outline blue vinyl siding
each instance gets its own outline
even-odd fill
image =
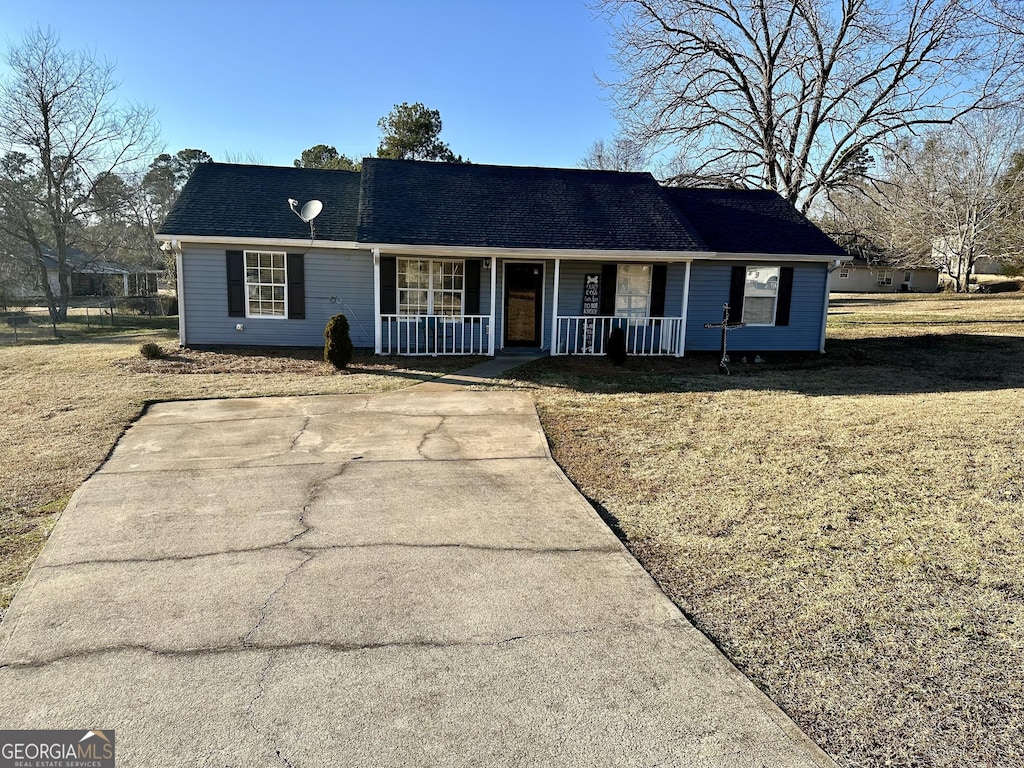
[[[584,292],[584,283],[586,274],[601,274],[604,262],[590,261],[562,260],[560,267],[558,312],[560,316],[581,316]],[[685,263],[669,263],[667,267],[664,317],[681,317],[682,309],[683,289],[685,277]]]
[[[761,326],[738,329],[729,334],[729,345],[732,349],[750,351],[818,351],[827,274],[826,263],[791,263],[779,262],[780,266],[794,266],[794,281],[789,325],[781,327]],[[705,323],[721,322],[723,305],[729,301],[731,269],[733,265],[745,265],[747,262],[715,263],[695,261],[692,266],[686,337],[686,351],[717,350],[720,345],[720,330],[703,328]]]
[[[369,251],[310,250],[304,257],[304,274],[306,297],[306,319],[278,319],[228,316],[227,300],[226,247],[186,245],[182,258],[184,275],[182,279],[186,342],[191,345],[323,346],[323,329],[331,315],[342,313],[349,319],[353,346],[373,348],[374,343],[374,315],[372,258]],[[238,323],[243,325],[243,332],[235,330]],[[243,249],[233,245],[231,249]]]

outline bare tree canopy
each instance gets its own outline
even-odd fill
[[[1001,0],[1004,9],[996,15],[989,0],[599,0],[598,5],[616,31],[616,57],[623,79],[611,85],[619,118],[630,134],[649,149],[675,149],[682,165],[676,181],[712,176],[748,186],[774,189],[805,211],[822,194],[850,183],[870,168],[870,153],[891,137],[953,120],[976,110],[992,107],[1018,97],[1024,54],[1024,40],[1011,23],[1022,0]]]
[[[874,253],[889,263],[899,265],[931,265],[949,275],[958,291],[966,291],[975,262],[983,256],[999,260],[1017,259],[1024,249],[1024,138],[1024,119],[1017,108],[974,113],[951,126],[933,129],[922,137],[907,137],[895,142],[881,154],[881,178],[856,190],[842,191],[833,197],[834,217],[824,225],[849,239],[863,255]]]
[[[618,135],[609,142],[601,138],[595,140],[579,163],[580,168],[595,170],[607,170],[627,172],[643,170],[647,159],[642,149],[637,143],[622,135]]]
[[[30,247],[37,257],[41,286],[45,291],[53,320],[65,319],[70,291],[70,274],[66,253],[83,227],[101,211],[101,206],[116,203],[119,196],[108,194],[111,175],[127,171],[151,155],[155,137],[151,109],[118,103],[115,98],[114,66],[88,51],[68,51],[61,49],[56,32],[35,28],[7,53],[10,75],[0,86],[0,149],[5,157],[0,182],[0,225],[8,235]],[[58,261],[59,297],[54,297],[47,280],[40,248],[42,241],[52,246]]]

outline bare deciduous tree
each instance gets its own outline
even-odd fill
[[[922,138],[906,138],[892,144],[881,156],[882,179],[863,184],[858,191],[844,191],[831,197],[836,210],[833,230],[855,237],[895,265],[932,265],[949,275],[958,291],[966,291],[976,260],[983,256],[1000,259],[1019,254],[1024,247],[1024,229],[1021,214],[1024,191],[1024,165],[1020,153],[1024,138],[1024,120],[1017,109],[973,114],[944,129],[935,129]]]
[[[88,51],[63,51],[57,33],[36,28],[6,54],[11,73],[0,87],[0,148],[17,162],[5,164],[5,183],[0,184],[5,221],[15,223],[7,233],[32,248],[42,273],[46,274],[38,244],[49,239],[58,262],[59,296],[54,296],[47,280],[41,279],[53,322],[65,319],[70,291],[70,273],[66,254],[81,227],[97,212],[97,187],[112,174],[122,171],[151,156],[155,137],[151,109],[115,101],[114,65]]]
[[[620,171],[625,172],[642,170],[646,164],[647,159],[641,147],[634,141],[622,135],[618,135],[608,142],[601,138],[595,140],[579,163],[579,167],[586,169]]]
[[[985,14],[986,0],[601,0],[597,3],[616,30],[617,60],[624,77],[612,86],[620,120],[631,135],[647,147],[660,150],[674,146],[685,159],[680,175],[693,179],[709,175],[744,185],[774,189],[806,212],[823,192],[849,184],[863,171],[867,153],[894,136],[946,122],[1015,98],[1019,90],[1024,41],[1017,31]],[[1001,0],[1016,8],[1021,0]]]

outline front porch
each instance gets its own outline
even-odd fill
[[[375,352],[386,355],[493,355],[500,350],[523,349],[541,350],[551,355],[605,355],[611,331],[621,329],[624,333],[627,354],[635,356],[683,356],[685,351],[686,321],[691,262],[645,259],[623,255],[613,261],[581,257],[538,258],[430,259],[423,256],[374,256],[374,279],[376,291]],[[420,283],[411,288],[413,274]],[[415,292],[416,307],[410,305]]]

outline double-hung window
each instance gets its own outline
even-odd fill
[[[245,267],[246,316],[255,317],[287,318],[287,300],[286,255],[282,252],[256,251],[244,251]]]
[[[877,285],[880,286],[891,286],[893,283],[893,270],[880,270],[878,274]]]
[[[756,266],[758,267],[747,267],[744,288],[742,322],[748,325],[775,325],[780,273],[780,267]]]
[[[850,274],[850,269],[847,267],[841,267],[838,274],[839,278],[845,279],[849,278]]]
[[[465,261],[399,258],[397,262],[397,305],[399,315],[430,315],[459,316],[463,312],[465,288]]]
[[[647,318],[649,314],[651,296],[652,268],[651,264],[619,264],[617,271],[615,302],[615,316],[633,318]]]

